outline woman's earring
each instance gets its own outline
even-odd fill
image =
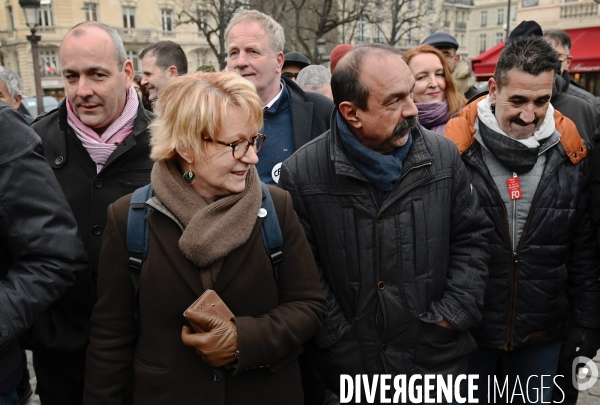
[[[195,174],[191,169],[192,169],[191,163],[190,162],[189,169],[189,170],[184,173],[183,176],[184,180],[190,185],[194,184],[196,175]]]
[[[491,104],[490,107],[492,114],[496,115],[495,114],[495,104]]]

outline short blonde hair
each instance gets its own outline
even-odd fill
[[[206,139],[214,140],[227,122],[227,117],[230,107],[239,107],[246,115],[249,124],[256,124],[259,129],[263,124],[262,103],[253,84],[234,72],[205,73],[199,72],[189,75],[175,78],[168,83],[162,91],[158,100],[155,105],[156,119],[150,126],[151,136],[151,158],[155,161],[161,161],[176,158],[178,148],[192,154],[197,158],[201,159],[205,157]]]

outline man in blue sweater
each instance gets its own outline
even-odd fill
[[[235,14],[230,21],[225,34],[228,51],[227,65],[229,70],[235,71],[253,83],[264,105],[264,128],[260,131],[268,137],[260,152],[257,167],[261,180],[269,185],[278,183],[281,163],[290,156],[301,146],[329,129],[333,102],[320,94],[306,93],[291,80],[280,76],[285,58],[283,52],[285,41],[283,28],[271,17],[255,10],[244,10]]]

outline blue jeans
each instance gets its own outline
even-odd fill
[[[0,394],[0,405],[16,405],[18,402],[18,398],[16,390],[8,394]]]
[[[556,373],[561,344],[556,343],[541,346],[518,349],[511,351],[505,351],[494,348],[479,347],[471,356],[469,360],[469,374],[479,374],[478,389],[475,396],[479,399],[479,404],[498,403],[524,404],[529,403],[551,403],[552,391],[554,384],[553,380]],[[500,391],[504,391],[501,399]]]

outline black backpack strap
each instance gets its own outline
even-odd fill
[[[134,318],[139,335],[141,333],[141,326],[139,310],[139,302],[140,274],[143,261],[146,259],[148,251],[149,227],[145,217],[150,210],[145,202],[153,196],[153,190],[151,183],[134,191],[131,199],[128,214],[128,218],[126,240],[127,249],[130,256],[128,263],[131,274],[131,278],[134,291]]]
[[[283,238],[278,218],[270,192],[266,184],[261,182],[262,189],[265,196],[262,202],[262,209],[266,210],[266,215],[262,224],[261,230],[263,241],[267,255],[270,259],[273,267],[275,281],[278,280],[278,266],[283,260],[283,254],[282,250],[283,244]]]

